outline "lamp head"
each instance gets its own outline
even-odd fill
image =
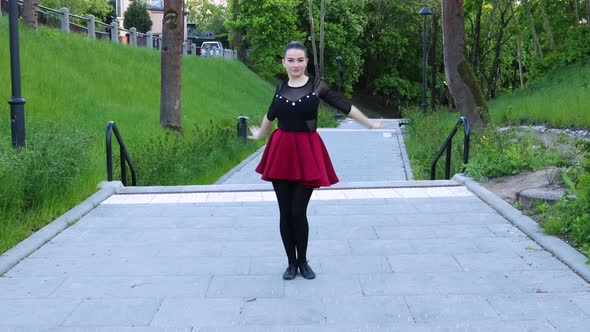
[[[427,7],[425,6],[424,8],[423,6],[419,12],[419,14],[423,16],[432,15],[432,11]]]

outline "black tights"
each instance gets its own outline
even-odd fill
[[[300,182],[295,182],[283,180],[272,181],[274,190],[276,194],[280,212],[280,231],[285,250],[287,255],[289,264],[303,263],[306,262],[306,254],[308,241],[309,229],[306,213],[308,204],[314,188],[307,188]]]

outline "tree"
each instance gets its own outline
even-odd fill
[[[151,30],[152,26],[152,22],[149,14],[147,10],[145,2],[142,0],[134,0],[131,4],[127,9],[124,14],[124,28],[127,29],[134,27],[136,28],[138,32],[145,33]]]
[[[524,0],[524,4],[527,15],[530,25],[531,31],[533,38],[535,53],[539,55],[542,61],[543,61],[544,57],[542,49],[539,40],[538,36],[536,32],[535,25],[528,0]]]
[[[23,3],[23,18],[25,25],[33,29],[37,29],[36,10],[37,4],[35,0],[24,0]]]
[[[160,108],[160,123],[163,127],[177,131],[182,132],[181,99],[181,57],[183,33],[183,9],[181,0],[164,0],[163,17],[162,47],[161,56],[161,85]]]
[[[476,11],[475,24],[473,31],[473,41],[472,62],[474,71],[476,74],[479,70],[480,56],[480,47],[481,25],[481,21],[483,10],[483,0],[476,0],[475,3],[476,7]]]
[[[543,21],[543,25],[550,43],[551,48],[555,48],[555,43],[549,20],[545,12],[545,8],[543,3],[542,0],[539,4]]]
[[[470,63],[465,56],[465,32],[462,0],[442,0],[443,43],[444,45],[444,61],[446,78],[450,92],[455,102],[455,105],[461,114],[466,117],[470,124],[475,128],[487,125],[489,121],[489,115],[486,102],[480,86],[476,78]]]
[[[39,0],[39,4],[52,8],[57,9],[64,7],[67,7],[70,11],[70,13],[78,15],[83,16],[90,14],[94,15],[97,20],[101,21],[105,21],[107,17],[113,10],[111,6],[107,0]]]
[[[422,67],[422,55],[423,17],[418,15],[415,6],[407,0],[401,1],[378,0],[367,2],[366,8],[367,24],[364,30],[364,40],[362,44],[364,51],[364,88],[373,94],[383,96],[384,104],[395,109],[399,104],[411,103],[419,97],[422,84],[421,70],[415,70]],[[429,8],[433,8],[429,2]]]
[[[319,55],[319,66],[320,70],[318,74],[319,77],[324,78],[325,68],[324,62],[325,42],[325,22],[326,4],[326,0],[321,0],[320,19],[320,32]]]
[[[188,16],[189,21],[196,23],[197,27],[199,31],[212,30],[217,34],[226,33],[228,28],[224,25],[227,19],[227,10],[226,3],[212,0],[186,0],[186,7],[189,13]]]
[[[574,8],[576,19],[576,24],[579,24],[581,20],[580,19],[578,5],[578,0],[573,0]]]
[[[244,61],[258,74],[266,78],[274,78],[284,74],[284,70],[281,64],[282,50],[287,43],[294,40],[304,41],[306,34],[299,26],[298,8],[301,8],[301,2],[289,0],[228,0],[228,26],[232,32],[233,44],[239,51],[247,55]],[[235,37],[240,36],[240,41]]]
[[[316,38],[315,26],[315,22],[313,12],[313,0],[309,0],[309,14],[310,28],[310,32],[312,47],[314,70],[317,76],[321,71],[321,69],[318,63],[318,56]]]

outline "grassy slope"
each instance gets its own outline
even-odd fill
[[[41,28],[37,34],[20,27],[22,95],[26,99],[25,110],[27,134],[34,130],[45,130],[48,122],[53,121],[65,127],[73,127],[96,136],[95,148],[103,151],[104,131],[107,121],[114,120],[131,149],[134,142],[143,142],[152,135],[160,131],[159,118],[160,62],[159,52],[141,48],[137,49],[104,41],[92,41],[78,35],[65,35],[56,30]],[[186,128],[213,120],[234,119],[239,115],[250,115],[257,123],[268,106],[272,86],[259,78],[239,62],[186,56],[183,60],[182,87],[182,101],[183,123]],[[0,100],[8,100],[11,94],[9,52],[8,47],[2,46],[0,50]],[[10,143],[9,104],[0,102],[0,114],[4,114],[5,121],[0,121],[0,141]],[[7,17],[1,17],[0,22],[0,40],[8,41]],[[105,163],[102,158],[97,164]]]
[[[590,114],[588,110],[588,97],[590,93],[590,84],[588,80],[590,73],[590,63],[578,64],[558,69],[531,83],[523,89],[512,94],[496,98],[489,104],[493,121],[498,124],[547,124],[554,127],[561,127],[590,128]]]
[[[74,179],[73,189],[56,196],[45,197],[41,209],[28,211],[22,216],[3,215],[0,219],[0,254],[96,191],[96,184],[106,179],[104,143],[107,121],[115,120],[133,157],[134,147],[147,142],[153,136],[161,136],[162,132],[159,122],[160,60],[158,51],[113,44],[107,41],[93,41],[80,35],[64,34],[56,30],[41,27],[37,33],[20,27],[20,40],[22,95],[25,100],[26,138],[31,140],[37,132],[46,133],[52,130],[67,132],[74,128],[91,136],[90,157],[82,160],[84,173]],[[183,57],[182,80],[182,106],[185,137],[191,135],[195,124],[206,126],[211,122],[231,120],[230,125],[234,131],[238,115],[247,115],[257,124],[267,109],[274,88],[237,61],[191,57]],[[4,15],[0,20],[0,127],[0,149],[11,149],[10,108],[7,102],[11,97],[9,48],[8,43],[8,19]],[[212,182],[256,149],[256,144],[250,145],[207,170],[207,174],[198,174],[182,183],[186,184]],[[1,183],[0,186],[11,186],[15,183]]]

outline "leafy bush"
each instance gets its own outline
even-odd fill
[[[413,108],[405,111],[404,115],[410,120],[409,124],[403,127],[406,137],[405,143],[412,167],[412,171],[415,179],[430,179],[431,164],[438,151],[444,143],[451,130],[460,117],[460,113],[441,111],[437,111],[424,116],[419,108]],[[463,149],[463,135],[462,130],[456,134],[452,144],[451,174],[459,173],[463,167],[462,161]],[[444,177],[444,160],[445,156],[443,155],[437,164],[436,169],[437,178],[440,179]]]
[[[390,99],[394,96],[400,102],[405,104],[413,100],[416,100],[420,93],[421,85],[418,83],[402,79],[398,73],[392,73],[390,74],[383,75],[371,83],[371,91],[373,94],[382,95],[389,99]]]
[[[105,22],[107,17],[113,10],[113,7],[107,1],[103,0],[40,0],[38,3],[49,8],[58,9],[66,7],[70,10],[70,13],[75,14],[80,16],[84,16],[90,14],[94,15],[97,20]]]
[[[223,171],[220,165],[232,159],[237,154],[242,154],[246,153],[241,142],[237,138],[234,123],[227,121],[215,122],[203,126],[195,125],[183,136],[173,132],[163,132],[158,136],[154,137],[147,142],[134,148],[133,158],[138,174],[138,185],[176,185],[199,182],[205,173],[210,173],[211,168],[218,168]]]
[[[568,172],[563,174],[564,180],[568,188],[566,193],[563,198],[550,209],[547,214],[547,221],[542,226],[547,233],[555,235],[566,235],[569,239],[571,244],[579,248],[586,256],[590,257],[590,142],[581,142],[579,146],[584,152],[583,156]]]
[[[124,28],[127,29],[134,27],[136,28],[138,32],[145,33],[151,30],[152,26],[152,22],[149,14],[147,10],[145,2],[140,0],[135,0],[127,9],[124,14]]]
[[[500,131],[495,127],[490,127],[473,143],[474,157],[470,159],[469,163],[466,168],[466,174],[478,180],[508,175],[513,175],[525,170],[538,170],[548,166],[556,166],[561,167],[567,164],[572,153],[565,151],[558,151],[556,146],[552,145],[547,145],[537,139],[533,132],[513,130]]]
[[[19,149],[14,149],[6,143],[0,146],[0,210],[0,252],[5,251],[20,240],[45,224],[45,220],[50,220],[65,212],[63,206],[59,206],[56,201],[69,202],[79,195],[77,186],[81,174],[88,174],[90,166],[88,162],[91,155],[88,148],[93,137],[75,130],[67,131],[53,124],[47,132],[30,130],[27,137],[27,146]]]
[[[74,178],[80,174],[84,167],[84,161],[88,159],[89,153],[87,149],[91,139],[89,135],[75,131],[69,132],[65,131],[54,124],[48,132],[40,132],[32,131],[29,135],[26,147],[16,150],[6,146],[0,153],[0,182],[4,184],[0,189],[0,211],[4,212],[10,209],[17,209],[23,213],[28,210],[40,208],[44,202],[44,197],[55,195],[64,195],[66,189],[71,187]]]
[[[531,77],[542,77],[548,72],[554,69],[581,62],[587,61],[590,56],[590,27],[586,24],[580,24],[580,25],[569,27],[564,40],[558,44],[558,47],[555,51],[548,54],[543,61],[539,59],[533,62],[533,65],[531,69]]]
[[[477,180],[516,174],[524,170],[537,170],[547,166],[555,165],[562,166],[570,156],[566,153],[558,152],[554,146],[546,146],[536,140],[533,133],[520,133],[512,130],[500,131],[495,127],[491,126],[482,133],[472,132],[471,136],[469,161],[467,165],[463,165],[462,161],[463,151],[463,134],[461,128],[453,139],[451,165],[450,174],[460,173],[465,167],[465,173]],[[415,179],[430,179],[431,164],[434,158],[460,116],[459,114],[439,111],[424,116],[419,110],[415,109],[408,112],[406,116],[410,119],[410,124],[404,128],[407,136],[406,146],[411,163]],[[437,178],[443,178],[445,154],[443,154],[437,165],[436,170]]]

